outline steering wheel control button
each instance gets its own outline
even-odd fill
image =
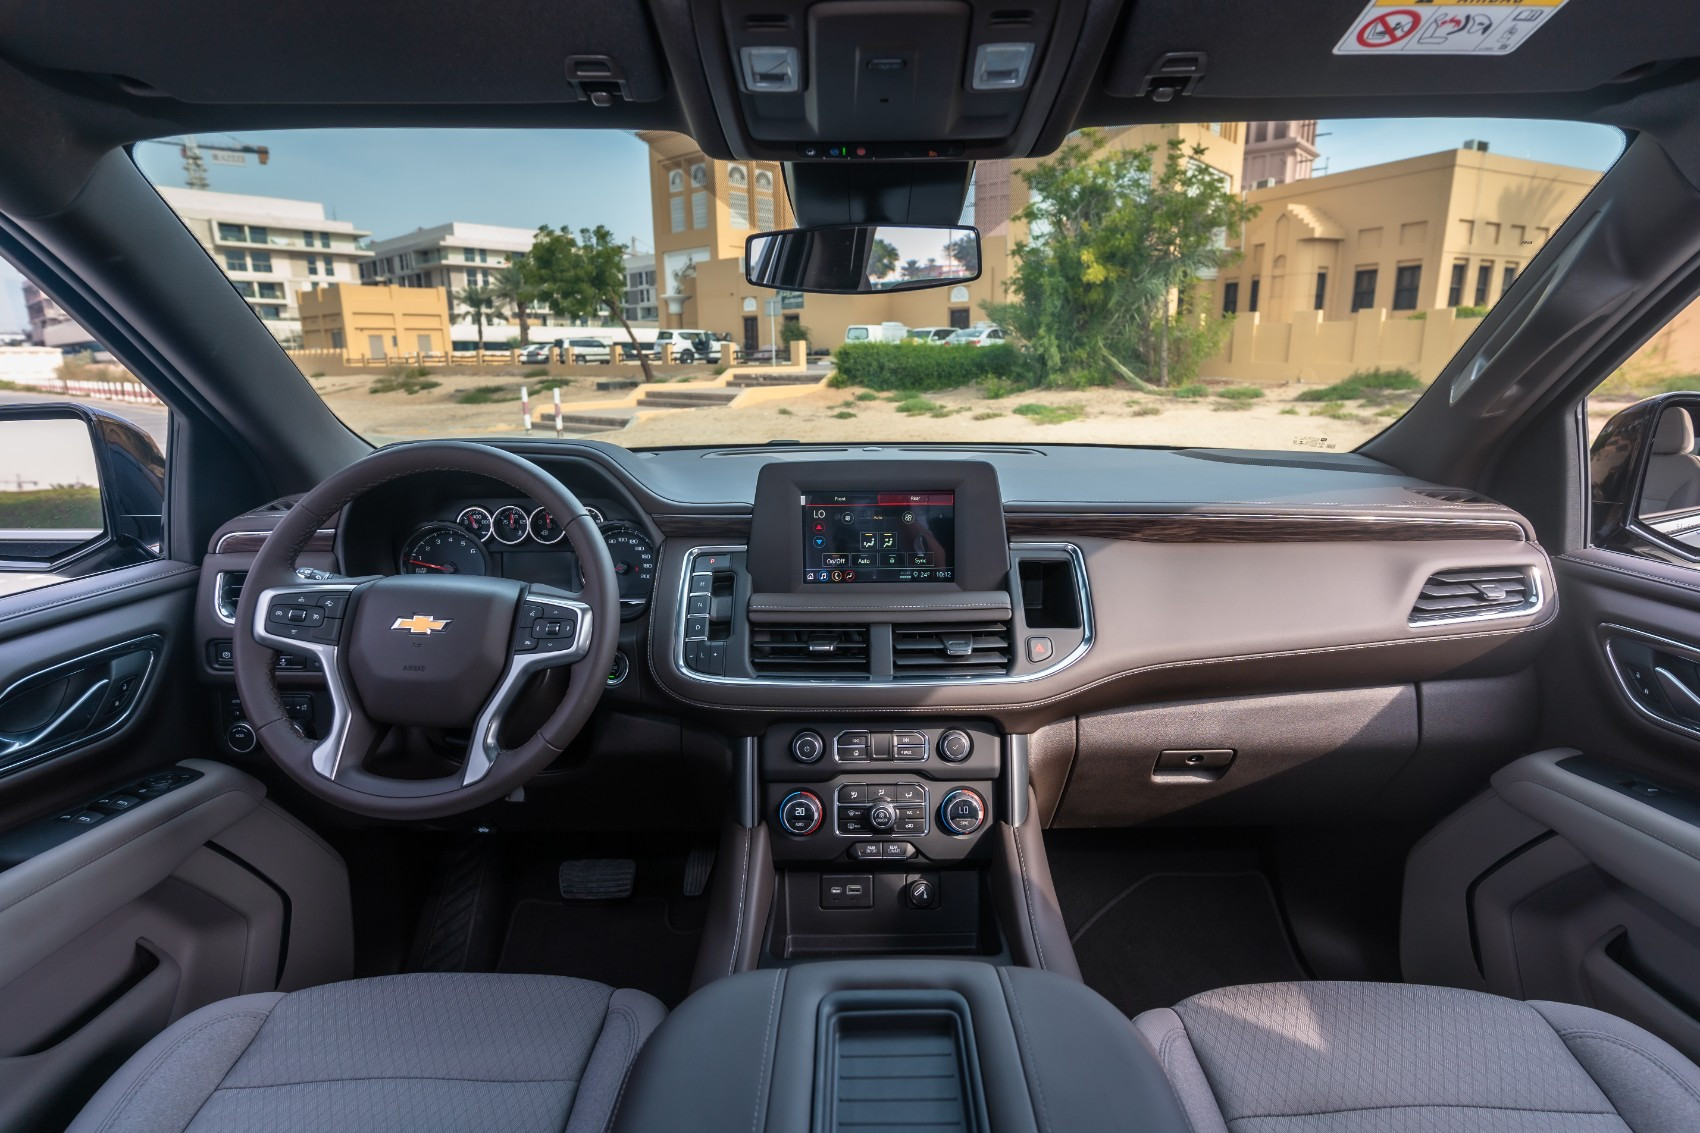
[[[801,731],[794,736],[790,748],[792,757],[800,763],[811,764],[819,760],[825,751],[825,743],[817,732],[810,731]],[[839,799],[843,801],[841,790]]]
[[[973,752],[973,742],[969,734],[959,729],[951,729],[940,735],[938,743],[938,755],[947,762],[957,763],[967,759]]]
[[[939,902],[939,896],[936,883],[929,878],[915,878],[905,888],[905,896],[908,904],[911,908],[919,910],[928,910],[936,908]]]
[[[801,837],[813,834],[821,825],[824,812],[819,799],[812,792],[799,790],[787,795],[779,809],[780,825],[790,834]]]
[[[878,803],[868,809],[868,824],[876,831],[883,833],[893,830],[898,820],[897,808],[888,803]]]
[[[973,834],[980,829],[986,819],[986,805],[983,798],[976,792],[967,788],[958,788],[948,793],[940,806],[939,813],[941,824],[952,834],[962,836]]]

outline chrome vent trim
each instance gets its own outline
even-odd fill
[[[1013,656],[1011,624],[1002,620],[972,623],[898,624],[893,626],[893,677],[897,680],[959,680],[1008,675]]]
[[[785,676],[811,679],[827,676],[865,680],[869,674],[869,629],[866,625],[750,626],[750,659],[752,669],[760,676]]]
[[[214,601],[215,613],[222,622],[233,626],[240,597],[248,572],[244,570],[222,571],[215,576]]]
[[[1526,616],[1538,610],[1545,603],[1538,572],[1531,568],[1518,566],[1465,568],[1436,572],[1425,581],[1409,615],[1408,624],[1413,627],[1454,624]]]

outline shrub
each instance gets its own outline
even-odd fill
[[[1331,400],[1322,403],[1310,412],[1312,416],[1319,416],[1339,420],[1353,420],[1353,415],[1345,409],[1344,402],[1337,400]]]
[[[1261,388],[1252,386],[1234,386],[1224,388],[1216,391],[1216,397],[1232,401],[1249,401],[1264,398],[1264,392]]]
[[[795,341],[809,341],[812,336],[812,329],[798,322],[785,322],[780,329],[780,339],[783,344],[788,345]]]
[[[1002,411],[990,410],[975,413],[972,419],[976,421],[984,421],[994,419],[1003,415]]]
[[[976,384],[991,376],[1009,378],[1017,369],[1018,357],[1013,347],[1003,344],[986,347],[962,346],[938,346],[915,342],[893,343],[862,343],[842,345],[834,354],[837,371],[831,383],[839,386],[854,385],[876,390],[890,390],[919,393],[959,388]]]
[[[313,371],[308,377],[315,379],[326,377],[325,371]]]
[[[1038,403],[1025,403],[1013,409],[1014,413],[1028,418],[1041,425],[1058,424],[1081,418],[1085,415],[1084,407],[1077,405],[1054,405]]]
[[[455,399],[458,404],[487,404],[518,399],[518,389],[501,385],[485,385],[462,391]]]
[[[833,414],[833,418],[842,420],[855,418],[857,415],[856,413],[848,410],[840,410]]]
[[[910,396],[896,402],[894,406],[896,412],[913,415],[938,412],[946,408],[941,404],[919,396]]]
[[[1330,402],[1350,400],[1385,400],[1390,393],[1422,390],[1423,384],[1411,370],[1402,368],[1382,370],[1378,369],[1356,372],[1340,382],[1318,389],[1307,390],[1299,394],[1296,400],[1306,402]]]
[[[533,367],[522,372],[521,377],[528,379],[547,377],[549,373],[548,369],[540,367]]]
[[[392,367],[384,376],[375,380],[369,388],[369,393],[376,394],[395,392],[402,392],[411,396],[426,390],[437,388],[441,383],[427,376],[429,371],[423,367]]]
[[[1475,318],[1484,317],[1488,312],[1489,306],[1461,305],[1453,308],[1456,318]]]
[[[864,390],[855,395],[854,400],[858,402],[869,402],[878,400],[878,394],[873,392]]]
[[[777,415],[790,416],[794,415],[792,410],[787,407],[780,407],[777,411]]]
[[[1182,399],[1191,399],[1202,398],[1208,395],[1209,391],[1208,387],[1202,383],[1194,382],[1171,388],[1168,392],[1171,397]]]
[[[1130,416],[1137,417],[1145,417],[1159,415],[1162,411],[1161,406],[1153,403],[1131,401],[1128,403],[1131,408]]]
[[[1005,398],[1028,388],[1022,383],[996,375],[991,375],[981,380],[979,384],[980,391],[983,397],[994,400]]]

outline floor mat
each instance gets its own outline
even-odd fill
[[[498,969],[503,972],[566,975],[649,992],[671,1008],[686,997],[702,930],[698,906],[706,903],[700,898],[693,900],[639,896],[618,904],[593,905],[550,899],[525,899],[514,905]]]

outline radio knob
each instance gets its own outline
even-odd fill
[[[817,732],[805,730],[797,733],[792,740],[790,747],[792,757],[800,763],[811,764],[820,759],[825,749],[823,738]]]
[[[806,836],[815,832],[821,825],[824,811],[818,797],[809,791],[799,790],[791,793],[783,801],[779,809],[780,824],[788,833],[798,836]]]
[[[940,735],[937,746],[938,753],[942,759],[954,763],[963,761],[971,755],[973,747],[972,740],[968,733],[959,729],[951,729]]]
[[[984,823],[986,816],[986,805],[983,798],[975,791],[965,788],[958,788],[947,794],[940,806],[939,815],[941,824],[953,834],[961,836],[975,833]]]
[[[888,803],[877,803],[869,809],[868,819],[869,825],[879,831],[889,831],[895,826],[897,819],[896,809]]]

